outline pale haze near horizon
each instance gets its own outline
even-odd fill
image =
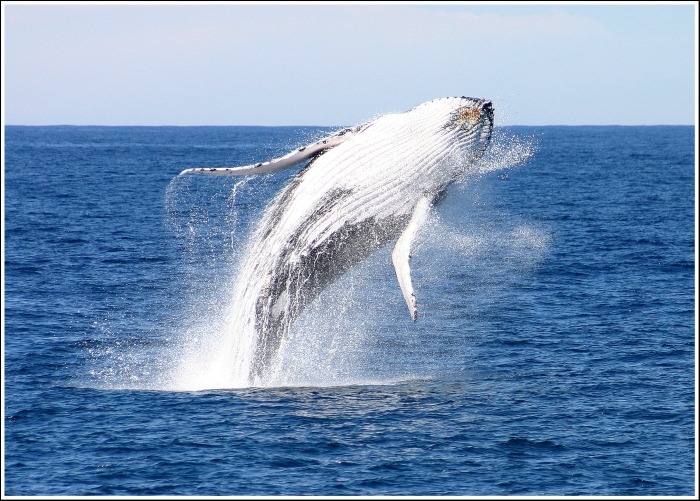
[[[4,124],[21,125],[353,125],[387,112],[403,111],[433,98],[462,95],[493,99],[499,125],[613,125],[695,124],[696,110],[696,7],[692,5],[288,5],[39,5],[3,4]]]

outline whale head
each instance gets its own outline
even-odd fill
[[[430,137],[438,153],[450,151],[449,161],[441,162],[443,176],[434,176],[435,181],[440,178],[449,183],[462,175],[483,155],[491,141],[494,121],[494,109],[490,100],[466,97],[462,96],[437,99],[420,104],[407,112],[411,121],[426,137]]]
[[[465,149],[471,149],[481,155],[490,142],[494,120],[494,112],[491,100],[463,97],[450,97],[437,99],[423,103],[410,110],[409,113],[420,115],[424,120],[432,122],[431,125],[440,129],[443,133],[448,135]]]
[[[455,133],[455,139],[465,146],[475,148],[481,155],[490,142],[494,120],[494,112],[492,104],[490,100],[461,97],[450,103],[450,117],[443,127],[447,130]]]

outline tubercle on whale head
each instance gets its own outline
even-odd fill
[[[492,124],[493,120],[493,107],[491,101],[483,101],[476,105],[472,105],[460,107],[457,111],[458,117],[455,117],[457,122],[467,122],[470,124],[476,124],[485,116]]]
[[[464,97],[460,97],[453,101],[448,119],[444,126],[445,129],[456,129],[459,125],[464,130],[470,130],[472,126],[476,126],[481,123],[492,129],[494,113],[492,102],[488,100]]]

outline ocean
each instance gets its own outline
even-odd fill
[[[301,168],[259,177],[177,176],[185,168],[232,166],[266,161],[336,130],[320,127],[5,127],[4,214],[4,494],[9,496],[160,495],[455,495],[690,496],[697,494],[695,415],[695,184],[694,127],[688,126],[499,127],[489,153],[466,177],[451,186],[418,234],[411,263],[419,307],[418,322],[411,321],[390,261],[391,245],[378,251],[328,287],[300,317],[282,347],[269,385],[252,388],[226,379],[226,368],[212,369],[212,360],[231,351],[231,292],[248,239],[269,201]]]

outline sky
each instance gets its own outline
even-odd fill
[[[401,112],[430,99],[462,95],[493,100],[498,125],[616,125],[695,124],[697,105],[697,8],[694,3],[669,4],[540,4],[536,5],[428,4],[208,4],[24,4],[3,2],[3,120],[11,125],[354,125],[388,112]]]

